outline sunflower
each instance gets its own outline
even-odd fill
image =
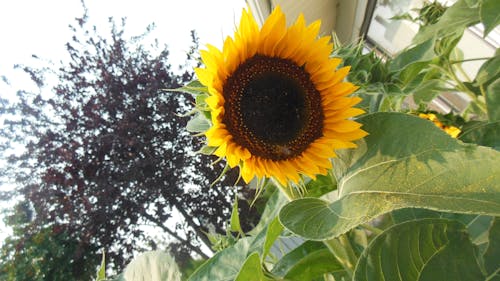
[[[452,126],[444,125],[435,114],[431,113],[419,113],[419,117],[425,119],[432,121],[435,125],[444,131],[449,135],[454,138],[457,138],[461,131],[460,129],[454,126]]]
[[[358,88],[349,82],[342,82],[349,71],[349,67],[337,68],[342,60],[338,58],[330,58],[333,47],[329,36],[318,38],[320,20],[306,26],[304,16],[300,15],[294,24],[287,28],[285,16],[277,6],[260,29],[249,11],[243,10],[240,24],[234,35],[225,39],[222,50],[210,45],[200,53],[205,67],[195,69],[198,79],[208,88],[209,96],[206,100],[211,112],[211,126],[205,133],[208,146],[216,148],[214,154],[225,159],[231,168],[239,166],[242,178],[248,183],[254,178],[274,178],[285,186],[292,182],[298,184],[303,174],[315,180],[317,174],[326,174],[332,167],[330,159],[336,156],[335,149],[356,147],[353,141],[368,135],[352,118],[365,112],[353,107],[362,99],[348,96]]]

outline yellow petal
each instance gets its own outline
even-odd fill
[[[326,128],[323,132],[326,137],[328,137],[340,140],[347,141],[351,141],[359,139],[364,137],[369,134],[361,129],[348,132],[339,132]]]
[[[325,111],[324,114],[325,118],[324,122],[325,124],[330,123],[335,123],[340,121],[346,119],[366,113],[365,112],[365,111],[361,109],[357,108],[347,108],[347,109],[340,111]]]
[[[234,143],[230,142],[232,143],[228,143],[226,153],[226,158],[229,166],[232,168],[236,167],[240,162],[240,158],[236,151],[238,149],[238,145]]]
[[[212,109],[214,110],[220,108],[218,107],[222,107],[224,104],[224,100],[221,100],[219,96],[218,96],[212,95],[214,96],[210,96],[205,99],[206,104]]]
[[[336,122],[330,123],[325,123],[325,126],[330,130],[332,130],[336,132],[342,132],[340,133],[354,131],[358,129],[363,125],[361,124],[351,120],[341,120]]]
[[[252,163],[251,161],[246,161],[240,168],[240,172],[243,179],[247,184],[253,179],[255,175]]]
[[[267,19],[263,25],[260,33],[259,40],[258,53],[270,56],[274,56],[274,49],[281,38],[285,35],[286,31],[286,19],[279,6],[278,5]]]
[[[211,87],[214,79],[213,75],[210,71],[210,70],[203,68],[194,68],[196,75],[201,83],[207,86],[207,87]]]
[[[349,72],[350,70],[350,66],[346,66],[339,69],[335,72],[335,74],[330,81],[327,81],[317,86],[318,91],[322,91],[335,86],[341,82],[346,76]],[[344,92],[340,91],[337,91],[339,90],[333,91],[333,90],[328,92],[332,93],[337,96]]]

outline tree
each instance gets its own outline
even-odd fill
[[[111,32],[109,37],[99,35],[95,27],[89,29],[86,12],[71,29],[75,35],[66,46],[71,61],[58,67],[39,68],[19,65],[38,86],[40,92],[18,91],[16,103],[2,103],[2,112],[6,119],[0,135],[5,137],[1,148],[4,156],[15,142],[25,144],[25,151],[20,155],[12,154],[7,156],[8,164],[2,172],[4,177],[14,179],[17,187],[14,194],[22,197],[21,202],[34,212],[33,218],[22,227],[23,232],[5,246],[12,250],[1,258],[13,263],[12,256],[23,253],[9,244],[26,244],[34,235],[44,235],[50,239],[64,239],[72,242],[72,259],[95,262],[100,253],[96,249],[105,250],[112,267],[119,269],[133,256],[134,252],[158,247],[157,242],[144,231],[143,225],[152,226],[170,235],[175,244],[175,254],[180,257],[194,254],[206,258],[206,254],[199,248],[210,243],[205,235],[211,227],[220,233],[225,233],[224,226],[228,220],[236,188],[229,187],[237,181],[235,173],[230,173],[213,189],[209,184],[223,171],[222,163],[212,164],[213,159],[198,156],[194,153],[201,145],[184,130],[187,119],[181,116],[191,108],[192,97],[187,94],[166,92],[165,88],[175,88],[192,79],[192,72],[181,69],[180,75],[174,73],[168,61],[168,50],[156,42],[147,48],[142,43],[152,27],[148,27],[146,34],[128,39],[124,38],[125,20],[118,26],[110,18]],[[46,75],[55,75],[58,81],[48,96],[44,91]],[[188,56],[188,63],[195,61],[194,52],[197,46],[196,35],[192,33],[194,45]],[[182,217],[173,229],[165,223],[174,219],[174,211]],[[255,217],[243,200],[240,204],[247,217]],[[79,272],[73,279],[85,278]]]
[[[33,213],[31,208],[25,201],[20,203],[12,210],[12,214],[6,217],[7,225],[11,226],[15,235],[6,239],[5,244],[2,248],[2,262],[0,262],[0,280],[49,280],[60,281],[76,279],[72,277],[78,277],[82,280],[91,280],[95,270],[93,265],[98,262],[98,257],[94,255],[74,255],[80,243],[72,237],[65,229],[58,225],[40,227],[36,233],[24,233],[26,227],[32,220]],[[23,237],[23,240],[17,240],[17,237]],[[94,251],[99,250],[95,247]]]

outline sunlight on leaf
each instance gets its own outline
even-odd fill
[[[485,280],[481,272],[475,257],[474,249],[463,224],[453,221],[442,219],[422,219],[399,224],[390,228],[375,238],[361,256],[352,279],[356,281],[381,280],[418,280],[422,281],[445,280],[463,281],[476,280]]]
[[[320,240],[335,237],[382,214],[398,209],[410,207],[424,208],[447,212],[453,212],[499,216],[500,210],[500,153],[489,148],[462,143],[452,138],[429,122],[420,118],[400,113],[377,113],[360,118],[363,128],[371,134],[358,143],[358,149],[338,151],[338,157],[333,160],[335,173],[338,180],[339,199],[333,202],[312,198],[299,199],[285,205],[280,212],[280,220],[285,227],[294,233],[309,239]]]

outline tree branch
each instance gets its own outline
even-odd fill
[[[211,248],[210,248],[212,244],[208,238],[205,233],[203,233],[200,229],[200,225],[199,225],[195,223],[190,215],[186,213],[185,209],[180,206],[179,205],[179,201],[174,202],[174,207],[182,214],[186,221],[193,229],[206,246],[211,250]]]
[[[166,232],[176,239],[183,243],[192,250],[199,254],[202,258],[206,259],[210,258],[198,248],[194,246],[188,241],[179,236],[173,231],[167,227],[160,221],[156,218],[149,214],[145,213],[144,212],[144,217],[149,220],[153,222],[159,227]]]

